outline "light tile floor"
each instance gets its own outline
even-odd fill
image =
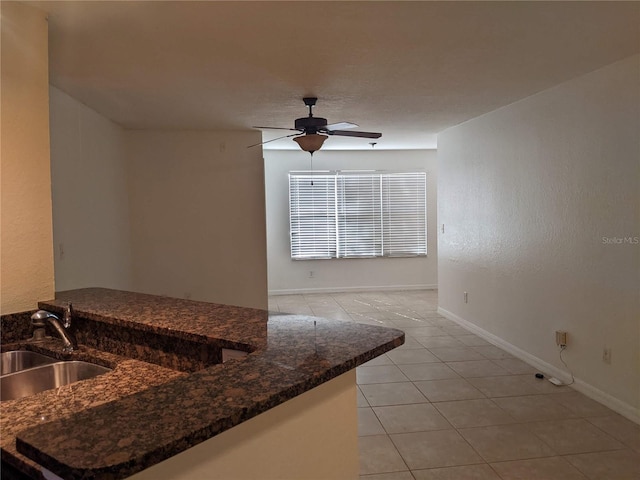
[[[362,480],[640,480],[640,426],[568,387],[558,387],[534,377],[535,369],[437,313],[437,291],[423,290],[274,296],[269,298],[269,309],[276,311],[313,315],[342,320],[399,328],[407,333],[404,345],[357,368],[360,460]]]

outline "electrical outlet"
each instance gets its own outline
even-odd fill
[[[611,347],[604,347],[603,350],[602,357],[602,361],[607,364],[611,364],[612,355],[612,351]]]
[[[556,344],[559,346],[563,347],[567,345],[567,332],[565,331],[557,331],[555,332],[556,336]]]
[[[465,304],[468,303],[468,293],[466,292],[464,292],[464,302]]]

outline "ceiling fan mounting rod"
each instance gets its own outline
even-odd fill
[[[313,115],[312,109],[315,105],[317,101],[317,97],[304,97],[303,100],[305,104],[309,109],[308,117],[299,118],[295,120],[294,128],[302,132],[307,135],[313,134],[317,134],[319,129],[321,129],[327,126],[327,121],[325,118],[315,117]]]
[[[317,97],[304,97],[303,100],[305,104],[305,105],[309,107],[309,117],[313,117],[312,108],[312,107],[316,105],[317,99]]]

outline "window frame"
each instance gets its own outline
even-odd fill
[[[292,260],[299,260],[420,257],[427,256],[427,172],[423,170],[399,171],[365,170],[329,170],[321,171],[289,171],[289,204],[290,256]],[[329,248],[317,248],[312,239],[315,235],[326,240],[333,237],[333,245]],[[310,190],[319,187],[325,191],[323,196],[308,195]],[[413,202],[405,190],[410,187],[416,190]],[[314,219],[324,219],[317,231]],[[367,232],[363,238],[357,238],[360,232]],[[397,212],[398,216],[388,214],[393,210]],[[397,235],[398,228],[406,233]],[[358,195],[362,188],[364,194]],[[403,238],[407,239],[405,248]],[[367,181],[371,187],[368,191]]]

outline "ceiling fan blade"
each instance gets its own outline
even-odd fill
[[[359,125],[349,122],[339,122],[332,124],[328,125],[323,129],[330,130],[343,130],[353,128],[357,128]]]
[[[370,138],[380,138],[382,134],[381,133],[371,132],[352,131],[338,130],[333,130],[325,132],[330,135],[345,136],[355,137]]]
[[[251,128],[263,130],[263,129],[276,130],[282,130],[299,131],[299,130],[291,128],[281,127],[272,127],[256,126],[252,126]]]
[[[250,145],[246,148],[250,148],[268,143],[285,138],[296,136],[301,134],[301,132],[297,132],[299,133],[296,133],[279,137],[269,140],[251,145]]]

